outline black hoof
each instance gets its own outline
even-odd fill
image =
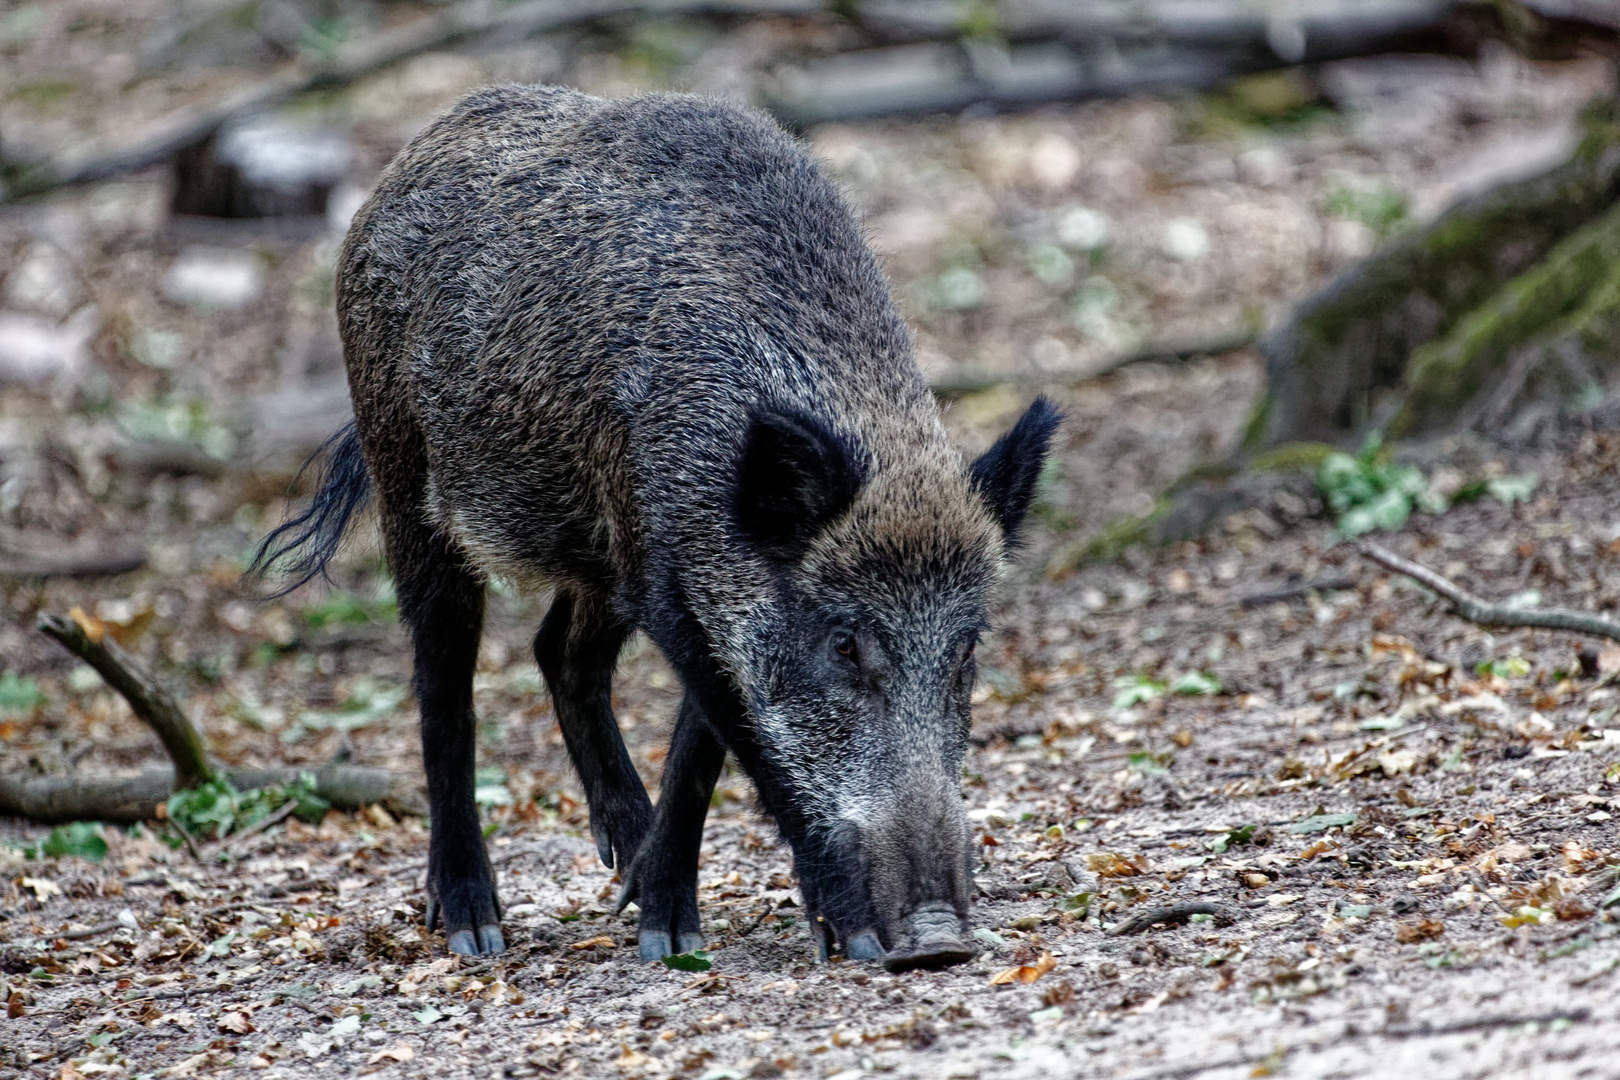
[[[678,951],[682,953],[692,953],[704,949],[705,941],[701,933],[693,932],[686,932],[678,935]]]
[[[460,930],[449,935],[447,939],[448,949],[455,954],[473,956],[479,955],[479,949],[478,944],[471,930]]]
[[[503,935],[498,926],[490,924],[479,927],[478,935],[480,952],[485,955],[494,955],[504,952],[506,948]]]

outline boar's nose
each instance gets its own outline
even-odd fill
[[[897,973],[915,968],[940,968],[967,961],[976,955],[976,949],[969,943],[964,923],[952,905],[942,902],[922,905],[904,918],[893,946],[884,957],[884,965],[889,971]]]

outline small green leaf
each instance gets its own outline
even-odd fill
[[[981,927],[973,929],[973,937],[977,940],[992,947],[999,947],[1006,944],[1005,939],[988,928]]]
[[[1359,726],[1361,730],[1376,731],[1389,731],[1398,730],[1405,726],[1405,720],[1399,717],[1375,717],[1361,722]]]
[[[1094,893],[1089,891],[1083,891],[1063,898],[1059,901],[1058,906],[1060,910],[1078,915],[1083,917],[1087,913],[1094,898]]]
[[[8,672],[0,676],[0,713],[31,713],[43,703],[44,695],[36,681],[32,678]]]
[[[1146,675],[1118,677],[1113,684],[1116,690],[1111,707],[1117,712],[1154,700],[1166,693],[1166,686]]]
[[[1170,770],[1166,766],[1167,756],[1154,754],[1146,752],[1137,752],[1129,755],[1127,761],[1127,769],[1145,776],[1158,776],[1169,775]]]
[[[54,829],[39,848],[40,854],[47,857],[75,856],[98,862],[107,855],[109,849],[107,843],[94,824],[83,822],[74,822]]]
[[[1510,506],[1517,502],[1527,502],[1538,486],[1539,478],[1536,474],[1529,473],[1520,475],[1491,478],[1485,481],[1484,488],[1485,492],[1505,505]]]
[[[1208,846],[1214,854],[1222,854],[1230,847],[1250,843],[1258,827],[1253,824],[1247,824],[1233,829],[1209,842]]]
[[[443,1014],[434,1005],[428,1004],[422,1009],[413,1013],[413,1018],[418,1022],[425,1025],[430,1025],[443,1018]]]
[[[713,965],[707,953],[699,950],[693,952],[675,954],[663,957],[662,962],[669,969],[689,972],[701,972],[710,970]]]
[[[1289,833],[1300,835],[1321,832],[1334,827],[1348,827],[1354,824],[1357,819],[1355,814],[1316,814],[1289,825]]]
[[[1175,694],[1186,696],[1211,696],[1220,694],[1223,686],[1215,676],[1194,671],[1182,675],[1173,685],[1172,689]]]
[[[1354,918],[1365,919],[1370,917],[1372,910],[1369,905],[1348,904],[1341,902],[1338,906],[1338,915],[1342,918]]]

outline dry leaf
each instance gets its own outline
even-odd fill
[[[218,1020],[218,1025],[221,1030],[238,1034],[247,1034],[256,1030],[246,1014],[239,1011],[229,1011],[222,1014]]]
[[[612,948],[617,947],[617,942],[609,935],[600,935],[596,937],[571,944],[574,950],[582,950],[595,947]]]
[[[622,1069],[633,1069],[645,1066],[650,1060],[649,1056],[631,1048],[627,1045],[622,1044],[623,1053],[613,1064]]]
[[[1148,861],[1142,856],[1129,857],[1115,852],[1100,852],[1092,854],[1087,857],[1088,868],[1101,877],[1123,877],[1140,875],[1149,869]]]
[[[1396,937],[1399,942],[1411,944],[1422,941],[1438,939],[1445,933],[1444,923],[1440,920],[1424,917],[1400,924],[1397,928]]]
[[[48,900],[52,895],[62,895],[62,889],[49,879],[23,876],[19,883],[21,887],[33,891],[37,900],[42,903]]]
[[[73,606],[69,612],[69,616],[80,628],[91,642],[98,645],[102,643],[106,633],[106,626],[100,620],[86,612],[78,606]]]
[[[1007,968],[993,976],[990,981],[991,985],[1004,985],[1016,983],[1031,984],[1056,967],[1056,960],[1049,951],[1041,954],[1034,963]]]
[[[391,1047],[373,1054],[367,1060],[368,1065],[378,1064],[385,1060],[391,1060],[402,1063],[412,1061],[416,1055],[414,1050],[408,1045],[404,1043],[397,1043]]]

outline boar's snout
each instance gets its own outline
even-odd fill
[[[889,971],[897,973],[915,968],[937,968],[967,961],[976,955],[976,949],[969,943],[965,924],[951,903],[935,902],[921,906],[904,918],[893,946],[884,957],[884,965]]]
[[[882,961],[891,972],[921,967],[937,968],[963,962],[976,955],[966,917],[971,889],[970,869],[964,857],[967,830],[958,795],[940,782],[902,799],[885,825],[864,837],[873,899],[886,948]]]

